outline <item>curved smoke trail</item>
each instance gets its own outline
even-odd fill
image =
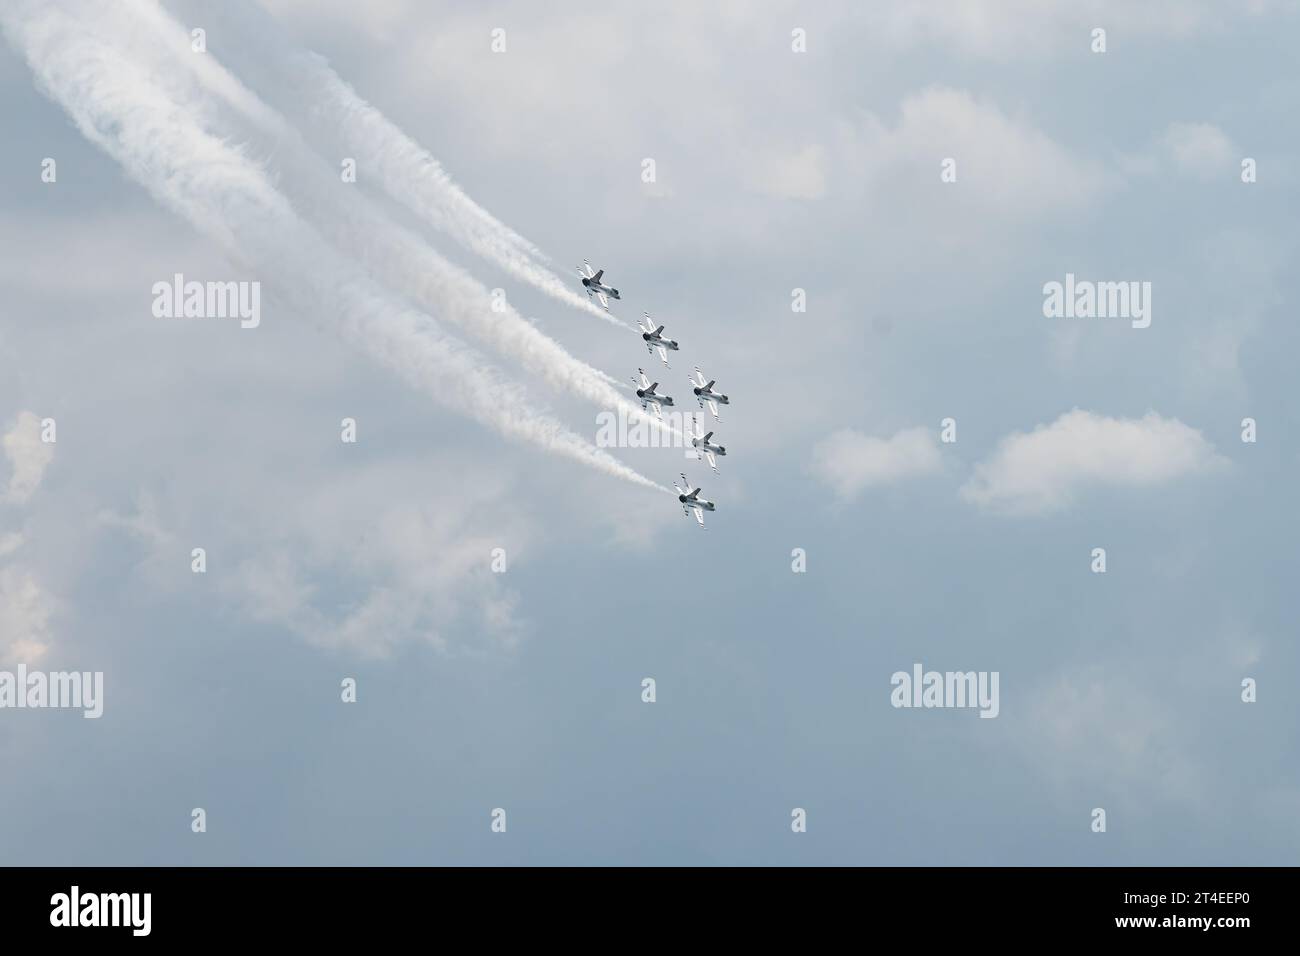
[[[159,201],[223,246],[236,260],[251,261],[276,273],[292,296],[314,311],[336,316],[346,337],[416,386],[503,434],[523,439],[634,483],[668,492],[567,429],[559,421],[531,412],[522,390],[464,344],[442,334],[436,320],[400,304],[328,246],[298,215],[271,183],[264,170],[238,150],[203,130],[187,109],[164,94],[146,71],[100,38],[93,21],[104,8],[81,7],[73,17],[49,0],[12,0],[0,12],[6,34],[31,67],[44,91],[64,108],[83,135],[115,159]]]
[[[240,76],[258,78],[254,85],[264,98],[281,112],[337,138],[339,148],[369,171],[365,182],[376,182],[390,197],[457,242],[553,298],[628,330],[633,327],[613,316],[542,264],[546,258],[531,244],[472,200],[449,176],[435,157],[361,96],[331,68],[326,58],[298,46],[275,21],[255,4],[236,0],[203,7],[205,22],[234,23],[239,41],[227,44],[220,53],[230,62],[237,63]]]
[[[275,111],[225,68],[214,55],[195,56],[189,51],[184,27],[150,0],[133,0],[128,6],[139,16],[130,23],[103,24],[104,31],[115,27],[115,44],[129,51],[136,63],[156,58],[155,82],[162,83],[195,115],[206,115],[205,93],[214,93],[255,126],[260,134],[274,137],[276,158],[293,157],[278,180],[281,189],[328,240],[358,256],[366,268],[388,286],[408,296],[512,358],[559,390],[579,395],[603,407],[619,408],[631,421],[640,421],[671,438],[682,440],[681,431],[648,414],[617,391],[618,381],[577,359],[502,300],[494,303],[490,291],[464,270],[448,261],[416,234],[394,222],[352,188],[340,188],[338,175],[295,131],[290,119]],[[147,26],[157,40],[136,27]],[[194,76],[201,88],[185,81]],[[217,125],[214,117],[204,116],[210,125]]]

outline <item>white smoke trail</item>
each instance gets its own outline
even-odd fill
[[[538,261],[545,258],[534,247],[472,200],[447,174],[435,157],[362,97],[317,54],[300,48],[275,21],[255,4],[234,0],[202,7],[205,22],[235,24],[239,42],[229,42],[220,52],[241,76],[258,78],[252,85],[279,111],[315,128],[318,134],[337,137],[339,146],[328,153],[354,157],[366,172],[364,183],[377,183],[389,196],[467,248],[553,298],[628,330],[632,326],[613,316]]]
[[[473,350],[442,334],[433,318],[401,306],[335,252],[297,216],[260,167],[240,152],[203,130],[184,107],[169,99],[139,66],[100,39],[93,21],[103,8],[80,8],[74,18],[50,0],[12,0],[0,10],[5,33],[29,64],[45,92],[65,109],[84,136],[119,162],[154,197],[223,246],[235,259],[253,262],[275,273],[295,298],[339,318],[345,335],[418,387],[506,435],[522,438],[620,478],[668,492],[554,421],[530,411],[521,389],[503,378]]]
[[[446,260],[417,235],[395,223],[352,189],[341,189],[337,173],[294,133],[291,121],[271,108],[221,65],[216,55],[194,56],[188,49],[184,27],[150,0],[134,0],[124,5],[138,17],[103,25],[103,29],[115,28],[115,44],[129,51],[136,62],[159,59],[153,73],[195,116],[204,112],[204,93],[214,93],[259,128],[260,133],[274,137],[276,157],[285,163],[285,172],[278,185],[329,241],[358,255],[367,269],[385,283],[465,329],[545,379],[552,387],[584,397],[603,407],[619,407],[631,421],[640,421],[668,436],[682,441],[681,431],[648,414],[614,389],[620,382],[575,358],[505,302],[493,302],[490,292],[465,271]],[[185,80],[195,76],[202,90]]]

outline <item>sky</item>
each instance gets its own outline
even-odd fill
[[[0,671],[103,672],[103,711],[0,707],[0,862],[24,865],[1294,865],[1300,848],[1300,713],[1285,683],[1300,671],[1294,631],[1300,408],[1293,398],[1295,211],[1300,205],[1300,86],[1293,64],[1300,6],[1290,2],[730,3],[580,4],[147,0],[123,5],[18,0],[1,15],[0,94],[7,135],[0,162]],[[679,447],[601,447],[601,413],[638,407],[628,383],[639,367],[694,413],[687,377],[697,365],[732,398],[712,427],[728,451],[714,470]],[[158,316],[156,283],[258,282],[259,319]],[[896,674],[923,671],[998,674],[998,708],[896,706]],[[1046,314],[1047,286],[1136,282],[1147,316]],[[584,297],[573,267],[588,258],[621,293],[610,321]],[[682,471],[717,507],[702,530],[666,492]],[[630,328],[645,311],[682,345],[665,368]]]

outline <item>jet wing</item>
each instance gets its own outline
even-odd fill
[[[705,449],[705,456],[714,472],[717,472],[717,468],[715,454],[711,451]]]
[[[593,272],[592,268],[588,262],[584,262],[583,270],[585,270],[585,274],[587,278],[593,278],[595,274]]]
[[[667,351],[666,347],[662,345],[658,345],[656,348],[662,360],[666,367],[670,367],[668,362]]]
[[[649,405],[653,410],[656,417],[662,420],[662,412],[660,403],[657,401],[649,400]]]
[[[715,400],[708,398],[707,403],[714,418],[720,421],[718,406]]]
[[[704,526],[703,508],[697,506],[692,509],[699,525],[703,528]]]
[[[596,296],[606,311],[609,311],[609,300],[605,293],[601,292],[596,292]]]

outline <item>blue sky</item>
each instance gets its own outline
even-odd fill
[[[293,44],[319,52],[355,90],[434,156],[469,196],[546,253],[563,280],[587,257],[624,293],[614,311],[629,322],[648,309],[683,345],[666,372],[629,332],[544,294],[422,219],[363,163],[345,201],[314,203],[304,144],[337,169],[336,116],[294,107],[303,92],[268,68],[250,3],[218,16],[194,1],[161,4],[180,26],[206,29],[206,54],[303,132],[267,133],[202,85],[145,77],[201,104],[185,117],[239,153],[315,229],[356,200],[472,275],[577,359],[624,382],[640,365],[681,397],[695,363],[734,398],[716,431],[729,450],[716,475],[674,449],[610,449],[629,468],[663,485],[685,470],[720,505],[703,534],[670,498],[485,424],[449,367],[416,382],[347,331],[334,273],[365,275],[389,302],[427,312],[449,340],[469,342],[527,411],[594,443],[599,408],[380,276],[349,232],[287,252],[253,230],[224,242],[226,205],[188,220],[79,131],[39,83],[11,19],[0,63],[9,146],[0,152],[0,272],[5,290],[0,330],[0,666],[104,671],[105,713],[0,709],[0,859],[19,864],[982,864],[1287,864],[1299,849],[1293,574],[1300,422],[1290,388],[1298,343],[1292,316],[1300,81],[1289,67],[1300,15],[1290,3],[784,4],[605,8],[277,1],[262,4]],[[202,280],[259,280],[265,291],[261,326],[153,317],[151,287],[178,272]],[[1000,673],[1000,713],[892,708],[890,676],[913,666]],[[1043,285],[1066,277],[1152,283],[1152,323],[1044,317]],[[170,53],[126,19],[60,0],[140,64]],[[161,156],[204,181],[201,157]],[[57,444],[33,439],[45,417],[57,420]],[[191,548],[207,549],[208,573],[190,573]],[[358,421],[358,443],[339,441],[341,418]],[[358,702],[340,702],[343,678],[358,680]],[[57,183],[41,182],[42,158],[57,159]],[[207,833],[191,833],[192,808],[207,810]],[[790,831],[794,807],[807,810],[807,833]],[[942,419],[956,419],[957,442],[940,442]],[[1257,420],[1258,441],[1240,441],[1244,417]],[[1106,28],[1107,52],[1091,52],[1093,28]]]

